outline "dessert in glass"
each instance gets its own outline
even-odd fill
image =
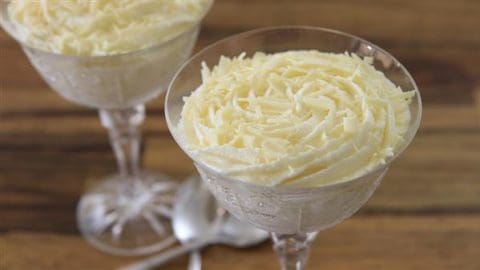
[[[160,95],[167,87],[176,70],[189,56],[196,41],[202,19],[214,0],[159,1],[153,0],[56,1],[52,0],[36,1],[0,1],[0,21],[3,29],[19,42],[28,59],[52,89],[66,99],[75,103],[98,109],[102,125],[107,128],[119,168],[119,173],[108,178],[82,196],[77,209],[77,219],[80,231],[91,244],[104,251],[121,255],[135,255],[149,253],[163,248],[173,241],[169,219],[174,192],[176,185],[165,176],[139,169],[140,128],[145,116],[144,103]]]
[[[411,142],[419,126],[421,114],[421,101],[419,92],[413,79],[403,65],[388,53],[372,43],[348,34],[323,28],[294,26],[261,29],[239,34],[213,44],[192,57],[180,70],[170,84],[166,99],[166,117],[169,128],[178,144],[192,159],[205,182],[222,206],[238,218],[270,232],[282,269],[303,269],[308,255],[309,247],[319,231],[335,225],[352,215],[368,200],[382,179],[391,163]]]

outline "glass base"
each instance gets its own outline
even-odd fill
[[[131,256],[152,253],[168,247],[176,241],[172,231],[170,219],[172,211],[172,207],[177,184],[165,176],[142,171],[138,176],[142,179],[128,181],[117,175],[109,177],[82,196],[77,208],[77,221],[79,229],[85,239],[95,247],[105,252],[117,255]]]

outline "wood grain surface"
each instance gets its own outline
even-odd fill
[[[366,38],[391,52],[411,71],[419,86],[424,102],[424,112],[421,128],[414,142],[392,167],[374,196],[354,217],[335,227],[321,233],[313,246],[307,269],[457,269],[480,270],[480,5],[480,0],[384,0],[217,0],[204,22],[196,50],[219,39],[238,32],[265,26],[291,24],[313,25],[338,29]],[[93,249],[78,234],[75,219],[76,202],[87,186],[115,170],[115,163],[105,132],[100,125],[95,111],[67,102],[50,90],[30,65],[17,44],[0,30],[0,269],[73,269],[114,269],[137,259],[110,256]],[[164,172],[180,180],[195,172],[192,164],[170,137],[163,116],[163,99],[159,98],[148,104],[148,117],[144,126],[143,161],[147,168]],[[254,248],[241,250],[218,246],[207,248],[204,252],[204,269],[279,269],[269,242]],[[161,269],[186,269],[187,257],[181,257]]]

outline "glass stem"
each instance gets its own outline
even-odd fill
[[[279,258],[280,264],[282,270],[303,270],[305,266],[309,253],[311,242],[316,238],[317,232],[311,233],[285,234],[270,233],[274,244],[274,248]]]
[[[118,165],[121,177],[132,184],[138,181],[139,165],[139,157],[141,138],[140,126],[143,122],[145,117],[145,109],[143,105],[133,107],[124,109],[101,109],[99,113],[102,125],[108,129],[110,140]]]

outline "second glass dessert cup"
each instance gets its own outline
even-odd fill
[[[150,253],[162,249],[175,241],[171,231],[170,216],[176,184],[163,175],[140,170],[139,166],[140,160],[139,155],[141,136],[140,127],[145,117],[144,103],[161,94],[165,89],[178,68],[190,55],[197,38],[202,18],[174,37],[151,47],[120,54],[101,56],[71,56],[47,52],[32,47],[20,40],[15,24],[10,20],[7,11],[8,1],[0,1],[0,22],[3,28],[18,41],[31,63],[53,90],[69,101],[98,109],[102,125],[108,130],[111,144],[119,167],[119,173],[104,180],[81,197],[77,210],[77,222],[82,235],[94,246],[106,252],[118,255],[138,255]],[[209,10],[205,8],[203,16]]]
[[[351,35],[333,30],[311,27],[278,27],[250,31],[220,41],[204,49],[189,60],[179,71],[172,82],[167,93],[165,109],[168,126],[178,144],[193,160],[204,181],[223,207],[235,216],[271,233],[272,240],[280,261],[281,270],[304,269],[310,245],[319,231],[335,225],[354,214],[371,196],[382,179],[390,164],[411,142],[420,124],[421,112],[421,103],[420,94],[413,79],[404,66],[388,53],[372,43]],[[204,61],[210,68],[217,64],[221,55],[233,57],[245,52],[247,57],[257,52],[273,53],[291,50],[310,50],[335,53],[354,53],[362,57],[371,57],[376,68],[384,73],[387,78],[405,91],[415,90],[415,95],[410,105],[411,120],[403,142],[396,150],[394,156],[358,178],[347,181],[328,184],[313,188],[282,186],[269,187],[257,185],[232,178],[208,166],[189,151],[181,132],[177,129],[184,103],[183,97],[190,95],[201,83],[201,66]]]

